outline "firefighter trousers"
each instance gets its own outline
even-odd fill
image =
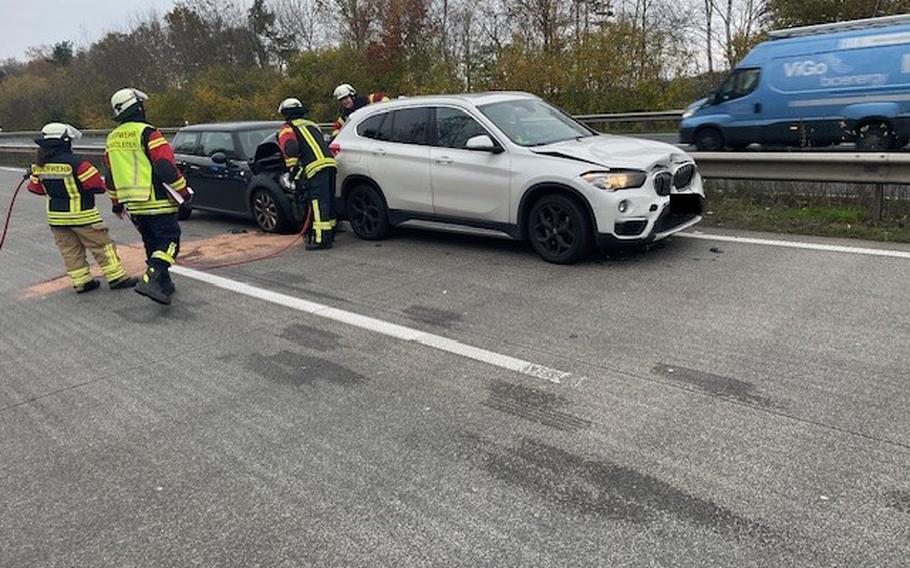
[[[116,247],[109,235],[106,226],[102,223],[95,223],[90,225],[69,227],[63,226],[51,226],[55,242],[63,258],[67,274],[71,278],[74,288],[81,290],[83,286],[92,280],[89,264],[86,259],[86,248],[91,252],[109,284],[126,278],[127,274],[116,251]]]
[[[305,182],[312,209],[312,224],[309,234],[310,242],[320,245],[330,246],[333,242],[336,224],[334,200],[336,171],[333,166],[319,171]]]
[[[169,286],[171,282],[168,270],[175,263],[179,252],[181,232],[176,213],[155,215],[133,215],[132,219],[142,238],[147,258],[147,265],[154,268],[161,274],[159,282],[164,286]]]

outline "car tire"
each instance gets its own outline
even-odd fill
[[[871,121],[859,125],[856,130],[856,146],[859,151],[882,151],[889,150],[895,147],[896,140],[896,136],[891,128],[887,123],[880,121]]]
[[[178,210],[178,221],[184,221],[188,220],[192,216],[193,210],[191,206],[180,206]]]
[[[721,151],[725,148],[725,143],[723,135],[719,129],[712,127],[707,127],[699,130],[695,133],[694,139],[694,143],[698,151],[707,151],[714,152]]]
[[[553,194],[542,197],[534,204],[529,213],[527,224],[527,234],[535,251],[546,261],[558,264],[573,264],[585,257],[589,252],[593,237],[591,222],[586,212],[576,201],[563,195]]]
[[[391,228],[388,215],[388,210],[383,197],[378,190],[371,186],[366,184],[356,186],[349,191],[346,197],[345,204],[347,217],[353,231],[359,238],[366,240],[382,240],[389,235]]]
[[[259,228],[263,231],[269,233],[279,233],[284,232],[285,228],[288,224],[286,217],[272,194],[268,189],[260,188],[253,192],[251,198],[251,212],[254,220]]]

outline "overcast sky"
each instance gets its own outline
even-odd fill
[[[163,15],[174,4],[174,0],[0,0],[0,59],[11,57],[23,59],[28,48],[44,45],[51,45],[60,41],[71,41],[78,46],[86,46],[109,31],[128,30],[130,24],[136,17],[148,14],[154,10]]]

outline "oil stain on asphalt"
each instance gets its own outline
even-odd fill
[[[577,417],[562,410],[571,403],[565,398],[555,394],[518,384],[497,380],[489,385],[487,398],[482,404],[490,408],[549,427],[568,432],[586,429],[591,425],[590,421]]]
[[[287,327],[281,332],[281,337],[302,347],[320,351],[330,351],[341,347],[341,336],[315,327],[302,324],[295,324]]]
[[[885,496],[888,502],[889,507],[903,513],[910,514],[910,491],[895,490],[887,493]]]
[[[668,379],[688,385],[708,394],[766,408],[783,408],[784,405],[770,398],[755,394],[756,387],[752,383],[683,367],[660,363],[651,370],[655,374]]]
[[[111,310],[117,315],[126,321],[135,324],[164,326],[172,325],[174,321],[192,321],[197,319],[196,309],[209,305],[206,301],[198,301],[191,303],[179,301],[169,306],[161,306],[145,299],[138,305]]]
[[[403,314],[415,321],[438,326],[445,328],[450,328],[453,324],[462,319],[461,315],[457,313],[445,310],[419,305],[412,305],[404,310]]]
[[[659,479],[603,458],[591,458],[574,454],[543,442],[524,437],[514,447],[501,444],[472,433],[461,434],[462,451],[492,477],[510,485],[515,486],[575,513],[603,519],[646,525],[658,522],[662,516],[669,515],[685,523],[709,530],[726,538],[751,539],[763,545],[774,545],[781,537],[767,526],[739,515],[708,500],[691,495]]]
[[[328,360],[292,351],[283,350],[273,355],[264,355],[260,353],[253,353],[244,357],[244,365],[247,369],[268,380],[281,384],[293,386],[307,386],[325,383],[342,386],[353,386],[367,382],[367,378],[360,374],[343,366]],[[237,356],[229,355],[221,359],[228,360],[234,360]]]

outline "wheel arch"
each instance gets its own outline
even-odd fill
[[[589,202],[580,191],[565,184],[557,182],[541,182],[530,187],[523,195],[519,205],[517,221],[518,221],[520,240],[528,240],[528,224],[530,212],[536,202],[544,196],[555,194],[565,195],[580,205],[587,215],[594,234],[598,231],[595,215]]]

